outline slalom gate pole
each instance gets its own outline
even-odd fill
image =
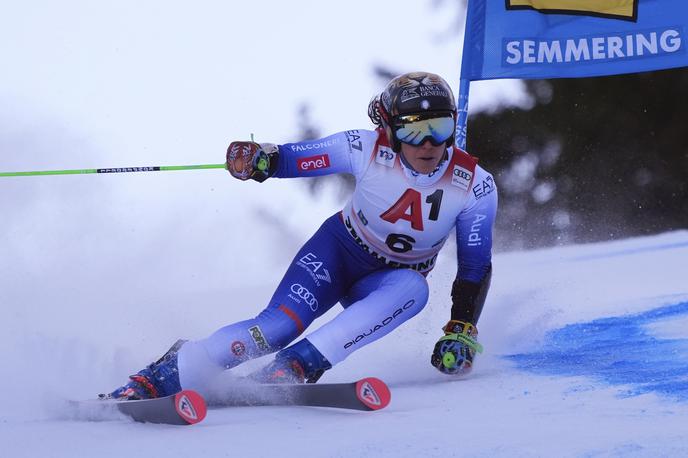
[[[0,177],[38,176],[51,175],[91,174],[112,173],[146,172],[167,171],[189,170],[210,169],[225,169],[227,165],[223,164],[181,165],[183,166],[155,166],[133,167],[106,168],[88,169],[55,170],[41,171],[11,172],[0,172]]]

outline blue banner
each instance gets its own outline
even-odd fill
[[[506,78],[534,79],[571,77],[575,78],[639,72],[688,66],[687,42],[688,38],[688,0],[469,0],[461,75],[462,80],[480,80]]]

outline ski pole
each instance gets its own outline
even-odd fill
[[[8,172],[0,172],[0,177],[34,176],[55,175],[84,174],[107,173],[151,172],[158,171],[167,171],[190,170],[227,168],[223,162],[222,164],[209,164],[193,165],[171,166],[154,166],[132,167],[105,168],[87,169],[54,170],[42,171]]]

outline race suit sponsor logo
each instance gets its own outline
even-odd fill
[[[396,154],[390,148],[380,146],[376,154],[376,163],[389,167],[393,167],[395,162]]]
[[[390,315],[385,318],[379,323],[373,327],[368,330],[363,332],[347,342],[344,346],[345,350],[356,344],[365,338],[369,336],[388,325],[391,323],[406,310],[410,308],[415,304],[415,300],[411,299],[402,306],[398,308]]]
[[[360,135],[358,130],[351,130],[345,132],[346,137],[350,148],[350,152],[354,152],[352,150],[362,151],[363,147],[361,139],[361,135]]]
[[[422,272],[431,270],[434,266],[438,255],[436,254],[430,258],[420,262],[411,264],[406,264],[388,259],[384,254],[379,253],[369,246],[358,234],[354,228],[349,217],[347,217],[345,221],[345,225],[349,233],[354,240],[364,251],[391,268],[404,268]]]
[[[638,0],[507,0],[506,6],[508,10],[527,9],[531,9],[546,13],[569,14],[610,17],[629,20],[635,20],[637,12]]]
[[[317,256],[313,253],[310,252],[303,256],[297,261],[296,265],[303,268],[308,271],[314,281],[318,287],[321,286],[321,281],[323,281],[331,284],[331,277],[328,270],[323,267],[323,262],[317,260]]]
[[[239,357],[243,356],[245,354],[246,348],[243,342],[239,341],[233,341],[231,345],[231,350],[233,354]]]
[[[260,351],[269,351],[270,347],[262,331],[258,325],[256,325],[248,329],[254,342]]]
[[[491,193],[495,190],[495,185],[493,177],[487,176],[482,182],[475,185],[472,189],[474,196],[479,199]]]
[[[300,171],[310,171],[319,169],[330,168],[330,161],[328,153],[320,155],[297,159],[297,169]]]
[[[467,169],[455,164],[453,168],[452,174],[452,178],[451,183],[456,186],[465,191],[467,191],[473,176],[472,172]]]
[[[317,300],[315,296],[305,287],[300,284],[296,283],[291,285],[289,297],[299,304],[301,299],[308,305],[313,312],[317,311],[319,305]]]
[[[328,139],[315,142],[304,142],[290,145],[293,152],[301,152],[313,150],[321,149],[333,146],[337,144],[339,140],[335,138]]]
[[[473,247],[482,245],[482,240],[480,236],[480,232],[483,220],[485,220],[488,216],[481,214],[477,214],[473,221],[471,227],[468,238],[468,241],[467,245]]]

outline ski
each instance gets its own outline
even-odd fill
[[[184,390],[174,395],[154,399],[138,400],[104,400],[68,401],[77,419],[94,420],[108,419],[108,414],[115,412],[120,412],[138,422],[177,425],[192,425],[201,421],[206,417],[207,409],[205,401],[201,395],[192,390]]]
[[[74,417],[81,420],[97,420],[112,419],[112,412],[119,412],[138,422],[177,425],[191,425],[201,422],[206,416],[208,407],[220,408],[227,407],[258,406],[301,406],[326,407],[368,411],[382,410],[390,403],[391,394],[387,385],[380,379],[369,377],[354,382],[344,383],[306,384],[258,384],[240,383],[231,385],[230,389],[205,398],[193,390],[184,390],[174,395],[160,398],[141,400],[93,400],[68,402]]]
[[[386,407],[391,399],[391,393],[387,385],[380,379],[369,377],[354,382],[342,383],[307,384],[240,384],[232,385],[226,392],[216,393],[208,399],[208,407],[272,406],[302,406],[327,407],[368,411],[380,410]]]

